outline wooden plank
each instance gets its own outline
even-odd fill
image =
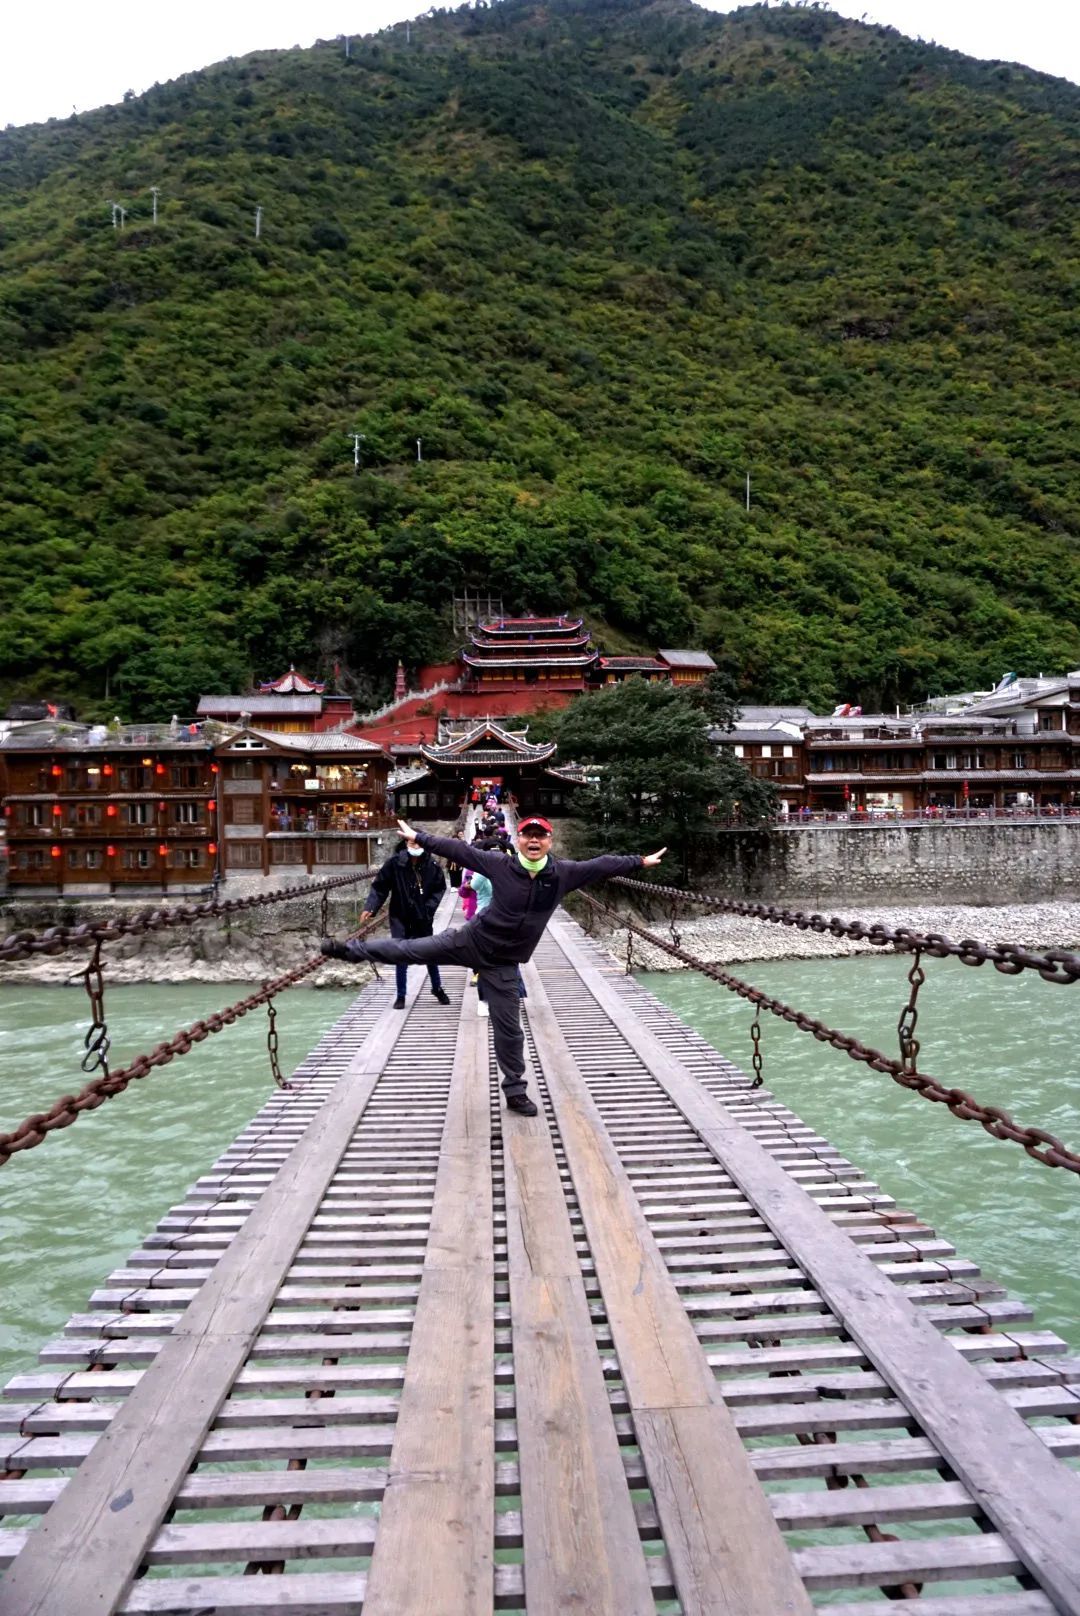
[[[711,1094],[692,1078],[596,968],[565,922],[558,919],[548,931],[603,1011],[624,1030],[642,1062],[801,1267],[878,1372],[882,1374],[1042,1590],[1065,1611],[1080,1611],[1080,1478],[1056,1460],[1038,1436],[908,1302],[904,1294],[884,1276]]]
[[[529,1616],[563,1616],[570,1611],[587,1611],[592,1616],[653,1616],[654,1599],[608,1402],[563,1190],[546,1121],[506,1115],[503,1130],[509,1270],[526,1581]]]
[[[754,1616],[810,1612],[810,1604],[732,1420],[722,1402],[700,1344],[597,1109],[577,1072],[538,971],[526,966],[529,1026],[544,1072],[597,1273],[636,1432],[685,1616]]]
[[[4,1582],[4,1616],[78,1616],[111,1611],[119,1604],[248,1353],[356,1127],[378,1079],[407,1021],[401,1014],[386,1011],[307,1129],[187,1312],[178,1321],[155,1360],[10,1568]],[[420,990],[421,973],[414,973],[410,1003]]]
[[[974,1533],[961,1536],[831,1545],[797,1550],[794,1556],[809,1589],[876,1587],[910,1581],[925,1582],[931,1580],[959,1581],[1020,1575],[1024,1569],[1023,1562],[998,1533]]]
[[[386,1490],[366,1588],[364,1616],[400,1616],[405,1611],[452,1610],[456,1616],[487,1616],[492,1607],[494,1564],[494,1266],[487,1028],[468,999],[460,1021],[429,1235]]]

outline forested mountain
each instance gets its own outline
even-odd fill
[[[1080,88],[1017,67],[979,62],[808,6],[751,6],[725,17],[677,0],[500,0],[351,41],[234,59],[100,111],[0,136],[0,694],[71,696],[85,714],[185,712],[200,688],[234,688],[294,661],[382,694],[398,657],[410,664],[450,650],[448,599],[465,584],[501,593],[507,609],[584,609],[608,645],[702,644],[737,675],[746,697],[880,703],[1080,662],[1079,312]],[[351,431],[363,433],[361,474],[353,475]]]

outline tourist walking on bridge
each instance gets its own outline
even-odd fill
[[[341,942],[327,938],[321,945],[324,953],[340,959],[393,963],[458,964],[477,971],[490,1014],[496,1059],[503,1076],[507,1108],[532,1117],[538,1109],[527,1093],[517,967],[531,958],[556,907],[568,893],[591,883],[659,864],[666,848],[646,856],[609,854],[583,861],[556,859],[551,855],[552,827],[546,819],[530,814],[518,826],[515,850],[511,856],[418,831],[399,820],[399,829],[408,842],[487,876],[494,892],[490,904],[468,924],[433,936]]]
[[[389,900],[389,925],[392,938],[402,940],[431,938],[435,913],[446,888],[446,880],[443,870],[431,853],[421,846],[410,830],[395,852],[382,866],[375,877],[361,916],[361,921],[366,921],[376,914],[384,901]],[[396,962],[396,1009],[404,1009],[407,983],[407,961],[400,957]],[[427,963],[432,994],[440,1004],[449,1004],[449,998],[442,986],[438,964],[433,960]]]

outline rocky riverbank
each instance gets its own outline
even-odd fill
[[[971,938],[984,942],[1003,942],[1039,949],[1057,947],[1080,951],[1080,903],[1065,902],[993,907],[974,906],[878,907],[858,904],[858,919],[891,927],[906,926],[918,931],[941,933],[955,940]],[[683,948],[708,962],[721,964],[778,959],[835,958],[883,951],[871,944],[738,916],[710,914],[676,921]],[[683,969],[678,961],[634,937],[634,960],[640,968],[654,970]],[[625,960],[626,933],[606,931],[597,937],[615,957]],[[651,929],[668,937],[667,917],[641,921]],[[813,904],[793,902],[786,907],[813,912]],[[855,909],[843,912],[844,919],[854,918]]]

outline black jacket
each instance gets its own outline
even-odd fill
[[[530,959],[555,909],[567,893],[610,876],[628,874],[642,867],[641,856],[610,854],[583,861],[557,860],[549,855],[545,867],[533,878],[520,864],[516,855],[484,850],[418,830],[417,838],[425,849],[486,875],[492,881],[493,901],[468,925],[471,932],[493,963],[521,963]]]
[[[434,916],[446,887],[446,879],[442,868],[427,850],[418,858],[412,858],[404,847],[384,863],[375,878],[364,906],[365,910],[374,914],[388,898],[390,918],[403,924],[406,936],[422,936],[431,934]]]

